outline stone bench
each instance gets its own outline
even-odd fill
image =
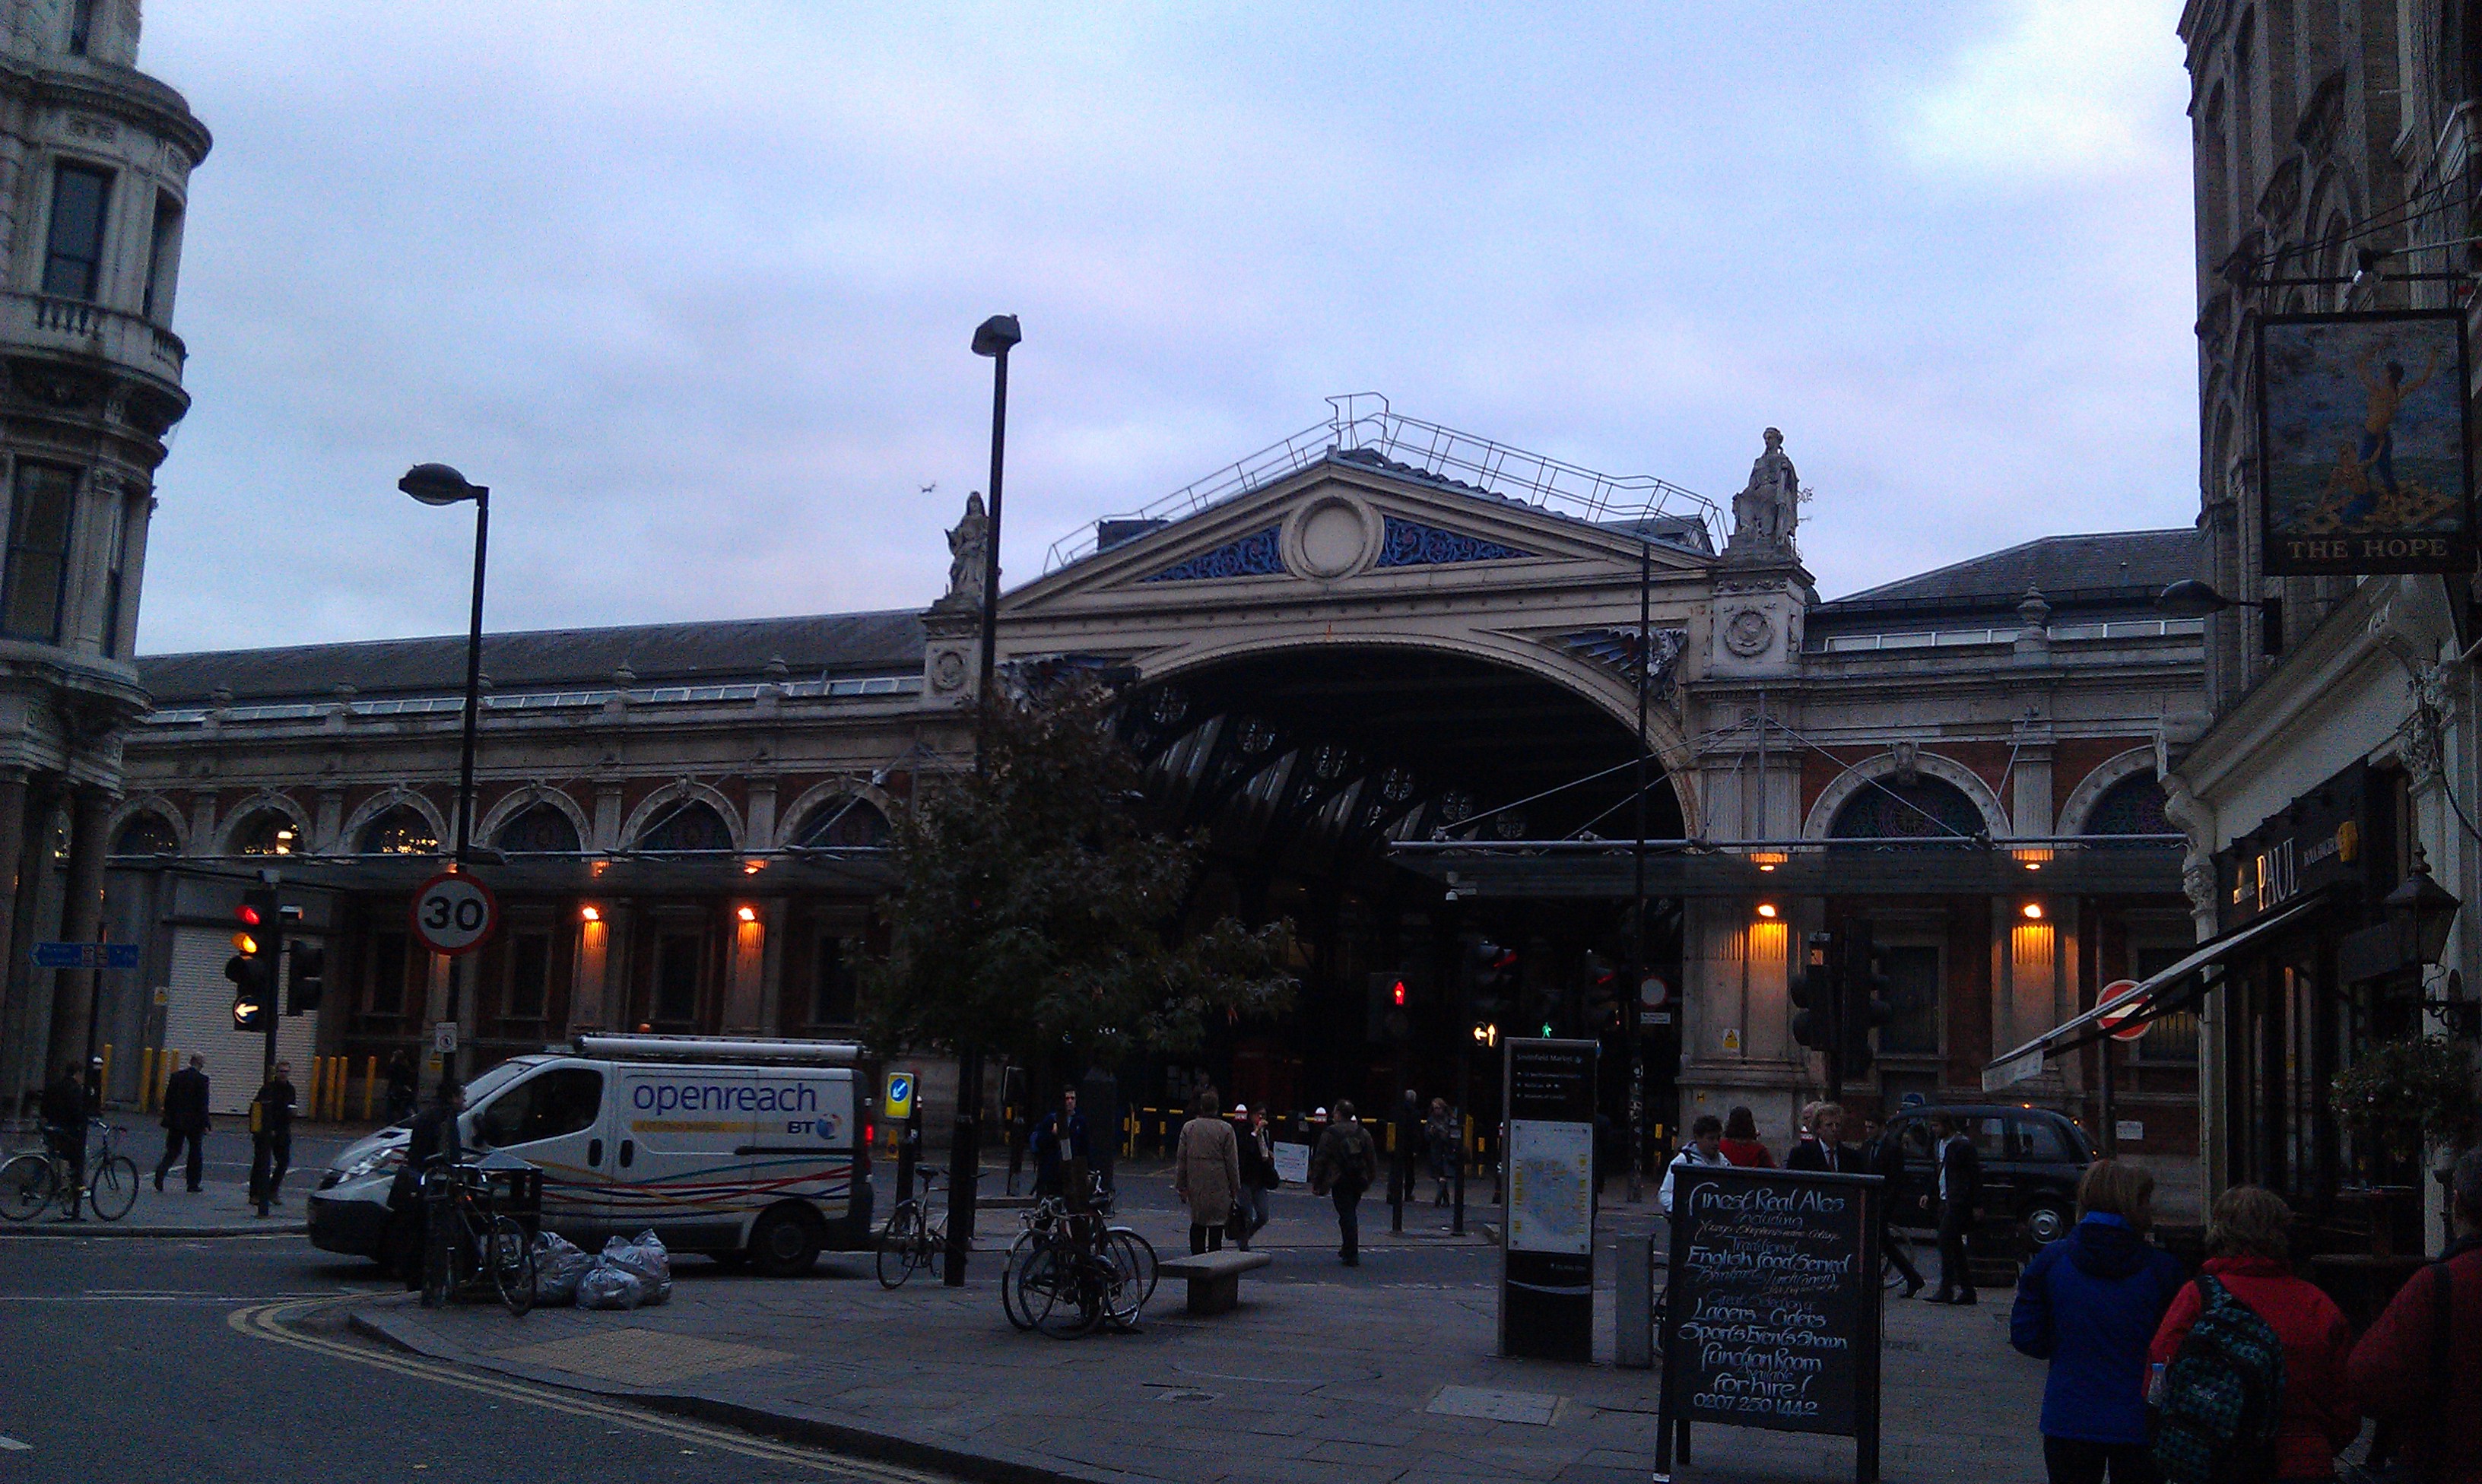
[[[1207,1316],[1231,1311],[1237,1306],[1241,1274],[1272,1263],[1272,1253],[1223,1250],[1164,1260],[1158,1263],[1158,1277],[1178,1277],[1187,1280],[1187,1313]]]

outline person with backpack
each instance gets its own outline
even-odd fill
[[[1667,1218],[1674,1213],[1676,1178],[1681,1170],[1729,1164],[1721,1150],[1725,1126],[1723,1121],[1711,1113],[1698,1115],[1691,1126],[1691,1138],[1667,1164],[1658,1190],[1658,1205]]]
[[[2103,1159],[2088,1166],[2076,1188],[2078,1221],[2069,1235],[2046,1245],[2021,1272],[2010,1325],[2011,1345],[2021,1353],[2049,1362],[2040,1423],[2049,1484],[2154,1484],[2157,1476],[2149,1443],[2144,1398],[2149,1344],[2182,1281],[2179,1261],[2147,1242],[2155,1180],[2150,1172],[2123,1162]]]
[[[2350,1353],[2347,1375],[2354,1404],[2389,1428],[2400,1445],[2399,1462],[2418,1484],[2482,1484],[2482,1151],[2469,1151],[2459,1159],[2451,1176],[2453,1240],[2437,1261],[2412,1275]]]
[[[2176,1295],[2152,1341],[2149,1358],[2161,1368],[2154,1457],[2167,1484],[2220,1484],[2224,1480],[2327,1481],[2334,1479],[2336,1452],[2358,1436],[2361,1419],[2348,1401],[2346,1380],[2351,1342],[2350,1327],[2337,1306],[2314,1286],[2292,1275],[2287,1263],[2290,1208],[2273,1191],[2244,1185],[2225,1191],[2210,1210],[2204,1272]]]
[[[1379,1159],[1374,1139],[1355,1116],[1354,1105],[1348,1101],[1337,1103],[1333,1119],[1324,1130],[1310,1159],[1309,1174],[1313,1193],[1332,1197],[1339,1223],[1341,1263],[1347,1266],[1359,1266],[1358,1206],[1365,1190],[1379,1176]]]

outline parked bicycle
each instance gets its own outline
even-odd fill
[[[930,1198],[938,1177],[937,1171],[917,1170],[918,1193],[895,1205],[880,1237],[876,1258],[876,1273],[881,1286],[891,1290],[900,1287],[917,1271],[931,1269],[943,1274],[947,1230],[945,1218],[934,1210]]]
[[[72,1216],[83,1206],[101,1220],[114,1221],[124,1217],[134,1206],[138,1192],[138,1170],[132,1159],[118,1152],[119,1136],[127,1133],[127,1128],[93,1119],[89,1128],[103,1130],[98,1148],[91,1149],[85,1167],[89,1177],[84,1187],[77,1186],[67,1162],[47,1151],[20,1153],[0,1165],[0,1217],[14,1221],[30,1220],[57,1202]]]
[[[487,1287],[514,1316],[525,1315],[535,1302],[538,1264],[531,1235],[525,1224],[504,1208],[533,1205],[526,1192],[507,1188],[512,1179],[541,1179],[533,1170],[491,1170],[473,1164],[433,1163],[423,1174],[420,1189],[427,1219],[421,1301],[424,1307],[443,1307],[459,1290]]]
[[[1090,1332],[1107,1322],[1120,1329],[1133,1328],[1157,1281],[1157,1258],[1149,1241],[1132,1228],[1108,1224],[1112,1201],[1097,1184],[1080,1211],[1059,1197],[1043,1197],[1023,1214],[1024,1229],[1012,1246],[1004,1263],[1001,1287],[1004,1311],[1015,1327],[1069,1338]]]

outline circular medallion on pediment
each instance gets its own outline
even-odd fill
[[[1740,609],[1728,615],[1723,623],[1722,638],[1725,645],[1731,653],[1746,658],[1754,658],[1766,652],[1772,645],[1775,635],[1773,624],[1766,614],[1755,609]]]
[[[1346,576],[1366,564],[1374,553],[1378,523],[1361,502],[1333,494],[1304,507],[1292,523],[1289,556],[1293,566],[1304,575],[1327,581]]]
[[[955,651],[942,651],[936,656],[932,666],[934,687],[941,691],[955,690],[963,685],[965,677],[965,663],[963,655]]]

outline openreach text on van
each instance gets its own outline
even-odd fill
[[[638,1082],[631,1091],[633,1107],[659,1115],[675,1111],[766,1113],[817,1111],[816,1083],[793,1082],[774,1085],[734,1082]]]

